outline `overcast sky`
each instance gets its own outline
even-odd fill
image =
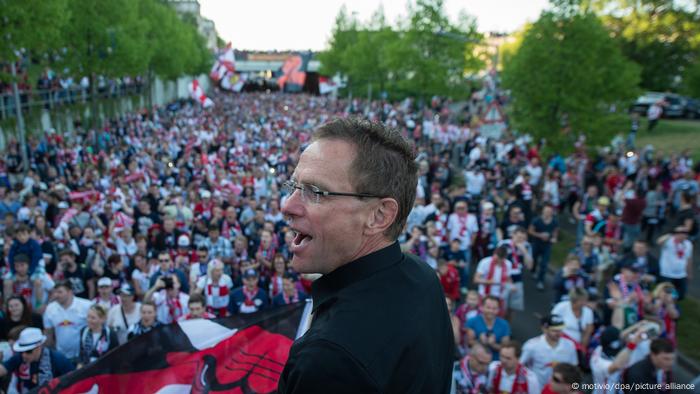
[[[320,50],[326,48],[336,16],[344,3],[350,13],[355,12],[359,21],[366,21],[382,3],[388,20],[392,25],[397,17],[406,15],[406,0],[253,0],[200,0],[202,15],[214,21],[219,35],[226,41],[230,41],[236,49],[277,50]],[[455,22],[461,9],[475,17],[480,31],[512,32],[526,22],[536,20],[540,13],[548,4],[548,0],[445,0],[445,7],[450,18]]]

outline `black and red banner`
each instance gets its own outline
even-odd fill
[[[56,379],[38,389],[38,393],[78,394],[145,393],[175,394],[184,393],[271,393],[276,391],[278,381],[299,328],[305,304],[301,303],[262,311],[258,313],[211,320],[198,319],[160,327],[134,339],[115,349],[93,364]]]

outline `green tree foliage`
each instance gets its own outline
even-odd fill
[[[329,49],[319,55],[323,74],[332,75],[339,73],[347,78],[348,88],[353,94],[364,95],[370,88],[374,96],[386,91],[392,98],[400,98],[409,95],[424,97],[435,95],[462,97],[468,96],[468,86],[464,77],[465,71],[475,71],[483,66],[476,56],[474,48],[481,40],[481,36],[477,34],[474,20],[463,16],[458,23],[451,23],[446,15],[442,0],[418,0],[409,9],[408,19],[400,22],[394,27],[387,25],[382,8],[376,12],[368,23],[362,24],[343,7],[337,17],[329,44]]]
[[[548,139],[552,145],[561,147],[570,142],[566,135],[561,134],[566,125],[573,133],[582,132],[595,141],[600,141],[606,136],[602,135],[611,105],[634,97],[639,77],[639,70],[636,65],[625,58],[599,19],[591,12],[572,11],[571,7],[560,7],[556,12],[544,12],[536,22],[525,32],[521,45],[504,66],[503,84],[513,92],[512,117],[517,129]]]
[[[14,51],[23,49],[36,58],[43,58],[43,55],[60,47],[61,39],[61,28],[64,24],[68,15],[67,4],[68,0],[54,0],[50,1],[40,0],[0,0],[0,59],[15,59]]]
[[[618,42],[624,54],[642,67],[641,76],[641,85],[644,89],[658,91],[675,90],[679,87],[676,83],[685,70],[700,60],[700,14],[697,2],[694,6],[685,0],[599,0],[594,2],[603,15],[604,21]]]

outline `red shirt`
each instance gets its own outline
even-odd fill
[[[440,275],[440,280],[444,290],[445,295],[450,298],[457,301],[460,297],[460,281],[459,274],[456,268],[452,265],[448,264],[446,273]]]

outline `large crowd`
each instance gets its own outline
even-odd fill
[[[507,131],[496,139],[477,132],[482,100],[502,100],[497,94],[470,103],[467,116],[453,112],[451,102],[437,98],[422,106],[409,99],[396,103],[274,93],[245,93],[237,95],[215,95],[216,106],[206,111],[187,101],[126,114],[93,129],[79,127],[69,136],[50,131],[30,138],[26,147],[30,164],[25,177],[22,170],[20,145],[11,140],[0,162],[0,221],[4,309],[0,322],[0,343],[5,373],[12,372],[9,392],[21,392],[42,382],[33,375],[39,364],[54,366],[54,375],[95,361],[113,348],[160,325],[189,319],[224,317],[306,300],[314,276],[296,274],[289,265],[291,244],[301,241],[287,226],[280,209],[291,192],[285,184],[315,128],[334,117],[361,115],[400,130],[415,146],[419,170],[417,197],[400,240],[403,250],[415,254],[436,270],[451,311],[456,345],[454,383],[456,392],[575,392],[570,384],[581,381],[580,371],[592,372],[594,382],[629,380],[626,368],[650,355],[664,382],[676,347],[676,324],[682,324],[677,302],[685,296],[692,273],[693,240],[697,238],[698,167],[687,154],[669,154],[617,144],[597,151],[580,138],[570,156],[547,152],[541,142]],[[519,343],[510,332],[515,311],[523,311],[529,299],[522,283],[533,279],[538,290],[553,289],[551,314],[542,317],[542,335]],[[553,246],[567,230],[577,243],[564,260],[550,263]],[[54,358],[38,350],[42,345],[56,350]],[[651,253],[656,244],[661,249],[658,258]]]

